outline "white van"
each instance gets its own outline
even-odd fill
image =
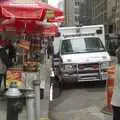
[[[53,45],[54,45],[54,56],[53,63],[55,75],[56,78],[61,82],[65,81],[66,82],[72,82],[91,81],[96,81],[107,80],[107,76],[105,73],[106,69],[109,67],[111,60],[111,58],[106,50],[105,45],[105,37],[104,26],[102,25],[92,25],[92,26],[72,27],[63,27],[59,28],[60,34],[60,36],[55,38]]]

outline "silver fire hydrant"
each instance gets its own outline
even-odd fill
[[[21,98],[22,94],[17,87],[16,83],[14,81],[12,84],[11,82],[10,89],[9,87],[7,91],[6,91],[5,95],[7,98],[7,120],[18,120],[18,116],[19,112],[21,112],[22,111],[23,105],[20,98]]]

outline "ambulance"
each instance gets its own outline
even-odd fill
[[[108,79],[108,78],[105,72],[106,72],[111,63],[111,58],[107,51],[105,47],[106,45],[105,38],[105,34],[104,25],[89,25],[91,26],[72,27],[60,27],[59,30],[59,36],[55,37],[53,44],[54,48],[53,63],[53,68],[55,76],[55,79],[59,81],[60,83],[69,82],[76,82],[95,81],[103,81]]]

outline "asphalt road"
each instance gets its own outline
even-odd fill
[[[86,83],[68,84],[64,85],[64,87],[60,96],[60,97],[57,98],[53,100],[50,104],[50,113],[52,120],[112,120],[112,116],[108,115],[105,114],[101,112],[102,108],[106,105],[104,104],[105,88],[105,82],[91,82],[93,83],[88,82]],[[112,56],[112,59],[115,64],[116,62],[116,57]]]
[[[111,115],[107,115],[101,112],[102,108],[105,106],[104,102],[105,90],[105,82],[95,82],[89,83],[91,82],[86,82],[86,83],[68,84],[64,85],[61,95],[57,98],[53,100],[50,104],[50,113],[52,120],[112,120],[112,116]],[[115,64],[116,62],[116,57],[112,56],[112,60]]]
[[[93,83],[88,82],[86,83],[68,84],[64,85],[64,87],[61,94],[59,98],[54,99],[54,101],[50,103],[50,113],[52,120],[112,120],[112,116],[104,114],[101,111],[104,106],[104,98],[105,86],[105,82],[91,82]]]

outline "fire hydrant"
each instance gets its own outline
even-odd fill
[[[7,120],[18,120],[18,115],[20,111],[21,113],[23,106],[23,105],[20,98],[21,98],[22,94],[17,87],[15,82],[11,83],[10,88],[8,88],[8,89],[5,94],[5,95],[7,98]]]

